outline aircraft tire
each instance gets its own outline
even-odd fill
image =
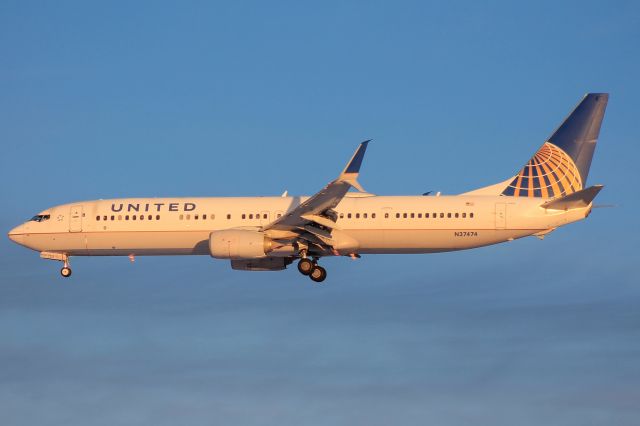
[[[327,275],[326,269],[320,266],[315,266],[311,272],[309,276],[313,281],[318,283],[322,282],[326,279]]]
[[[310,259],[306,258],[303,258],[299,261],[297,266],[300,273],[307,276],[311,274],[314,268],[314,264],[313,263]]]
[[[66,278],[70,277],[72,273],[72,272],[71,268],[67,267],[63,267],[60,271],[61,275]]]

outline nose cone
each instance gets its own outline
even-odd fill
[[[20,225],[9,231],[8,236],[9,239],[18,244],[23,244],[24,240],[24,236],[23,227],[24,226]]]

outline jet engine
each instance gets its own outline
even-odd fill
[[[210,234],[209,245],[210,253],[212,257],[220,259],[230,259],[234,260],[245,259],[253,259],[264,258],[272,249],[272,240],[266,236],[263,232],[251,230],[233,229],[227,230],[215,231]]]

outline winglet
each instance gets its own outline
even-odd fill
[[[366,140],[360,144],[358,148],[355,152],[351,159],[337,180],[340,181],[345,182],[349,184],[361,192],[366,192],[362,187],[357,180],[359,172],[368,144],[371,140]]]
[[[603,187],[602,185],[595,185],[590,187],[570,194],[561,198],[548,201],[540,206],[546,209],[563,210],[568,210],[587,207],[594,199]]]

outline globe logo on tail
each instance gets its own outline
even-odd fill
[[[549,142],[545,142],[544,144],[522,169],[503,192],[502,195],[520,197],[541,197],[545,198],[560,197],[576,192],[583,188],[582,178],[576,165],[570,156],[560,148]]]

